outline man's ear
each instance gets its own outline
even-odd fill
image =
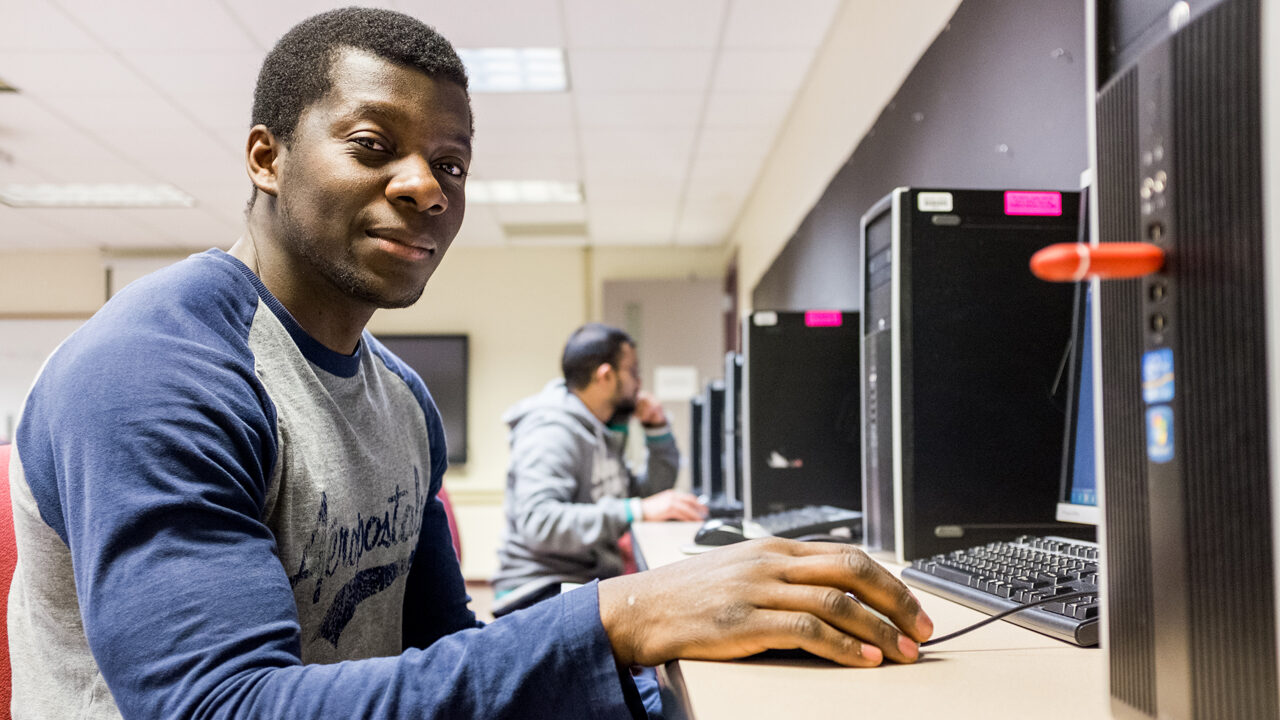
[[[248,137],[246,155],[246,168],[251,180],[257,189],[271,196],[277,196],[280,162],[286,150],[282,142],[264,125],[259,124],[252,128]]]
[[[604,363],[599,366],[593,374],[593,381],[603,382],[607,383],[611,381],[616,371],[611,363]]]

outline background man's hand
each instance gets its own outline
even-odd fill
[[[642,513],[642,520],[649,521],[675,520],[680,521],[702,521],[706,515],[706,508],[697,499],[694,495],[669,489],[643,499],[641,503]]]
[[[634,416],[643,426],[653,428],[667,424],[667,419],[661,403],[652,395],[644,391],[640,391],[637,396]]]
[[[744,657],[770,649],[801,649],[849,666],[876,666],[886,658],[898,662],[912,662],[919,657],[918,643],[932,635],[933,624],[904,584],[863,552],[851,546],[826,543],[806,543],[770,538],[729,546],[650,571],[608,579],[598,584],[601,619],[620,664],[657,665],[677,658],[728,659]],[[873,608],[893,622],[887,623],[869,609]]]

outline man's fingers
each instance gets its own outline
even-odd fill
[[[753,623],[759,628],[755,636],[767,647],[773,649],[800,649],[847,666],[868,667],[879,665],[883,659],[883,653],[875,645],[863,642],[847,634],[809,613],[762,609],[753,613]]]
[[[845,593],[829,587],[780,584],[771,586],[769,595],[760,603],[766,607],[779,610],[797,611],[813,615],[840,631],[853,636],[863,642],[875,645],[890,659],[899,662],[914,662],[919,656],[918,644]]]
[[[852,547],[830,543],[791,543],[787,551],[800,557],[788,558],[783,567],[781,579],[788,583],[806,586],[825,586],[853,593],[861,602],[883,614],[918,643],[932,636],[933,623],[920,606],[918,600],[900,580],[864,553]]]

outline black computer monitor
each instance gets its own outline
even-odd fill
[[[689,452],[691,479],[691,486],[697,492],[701,492],[703,484],[702,427],[705,402],[702,396],[690,397],[690,433]]]
[[[728,500],[741,502],[743,498],[742,485],[743,481],[742,434],[742,377],[743,359],[741,354],[733,351],[726,352],[724,367],[724,397],[722,457],[724,493]]]
[[[1093,291],[1089,282],[1077,285],[1073,321],[1073,338],[1068,367],[1068,402],[1060,496],[1056,514],[1056,520],[1097,525],[1099,519],[1097,483],[1097,469],[1094,403],[1095,382],[1094,353]]]
[[[725,492],[723,474],[722,452],[723,442],[723,419],[725,390],[724,381],[717,379],[706,384],[703,396],[703,410],[701,426],[701,466],[702,482],[699,493],[708,498],[722,497]]]
[[[428,334],[380,335],[375,337],[418,374],[423,379],[442,416],[448,451],[447,456],[450,463],[461,464],[467,461],[468,372],[469,360],[469,347],[468,336],[464,334]]]

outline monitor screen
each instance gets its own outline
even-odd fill
[[[1094,411],[1094,354],[1092,285],[1086,282],[1078,284],[1073,315],[1073,337],[1070,361],[1068,408],[1063,458],[1062,489],[1056,515],[1059,521],[1098,524],[1097,491],[1097,477]]]
[[[467,461],[468,336],[460,334],[416,334],[412,335],[376,335],[377,339],[411,368],[423,379],[442,416],[448,450],[448,462],[461,465]]]

